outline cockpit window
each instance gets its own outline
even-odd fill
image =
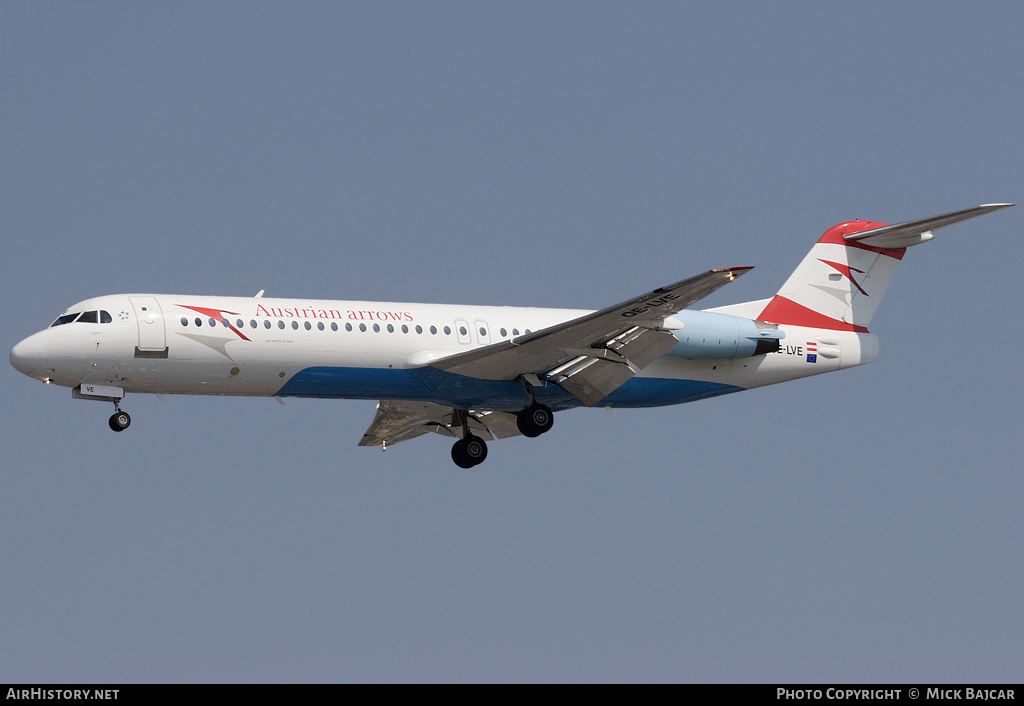
[[[50,326],[53,327],[75,322],[80,323],[97,323],[106,324],[112,322],[112,317],[109,312],[102,310],[91,310],[93,311],[79,312],[65,314],[57,318]]]
[[[59,317],[51,325],[51,327],[67,324],[72,322],[79,316],[80,312],[74,312],[76,313],[65,314]]]

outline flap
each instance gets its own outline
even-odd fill
[[[427,402],[400,400],[383,400],[378,403],[375,418],[359,442],[359,446],[380,446],[397,443],[432,432],[451,437],[463,437],[462,425],[455,422],[455,411],[451,408]],[[505,438],[519,434],[515,415],[509,413],[489,411],[482,412],[471,410],[467,413],[470,432],[486,440]]]

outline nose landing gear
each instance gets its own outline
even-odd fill
[[[131,419],[129,414],[120,410],[117,400],[114,402],[115,412],[109,419],[108,423],[111,430],[118,432],[125,430],[131,424]]]

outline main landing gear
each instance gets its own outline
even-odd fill
[[[468,469],[481,463],[487,458],[487,447],[483,439],[471,433],[469,426],[469,412],[465,410],[453,410],[453,425],[461,425],[462,433],[462,438],[453,445],[451,452],[453,461],[461,468]]]
[[[455,417],[454,422],[462,427],[463,437],[454,444],[451,451],[453,461],[460,467],[466,469],[473,467],[481,463],[486,459],[488,451],[485,441],[469,431],[469,413],[464,410],[455,410]],[[550,430],[553,424],[553,413],[549,407],[535,402],[517,414],[517,427],[524,436],[531,437],[536,437]]]
[[[550,408],[534,401],[532,404],[517,414],[517,427],[522,434],[527,437],[533,438],[545,433],[551,429],[553,425],[553,414]]]
[[[533,388],[541,383],[535,375],[523,375],[518,378],[528,396],[529,402],[528,406],[517,414],[517,427],[524,436],[534,438],[550,430],[553,424],[553,413],[550,408],[536,401]]]
[[[121,411],[117,401],[114,402],[115,409],[115,413],[110,417],[108,422],[110,429],[116,432],[120,432],[126,429],[131,424],[131,419],[128,413]]]
[[[466,469],[470,468],[483,462],[487,456],[487,447],[483,439],[474,435],[468,435],[454,444],[451,451],[453,461],[460,467]]]

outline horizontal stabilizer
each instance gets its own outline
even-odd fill
[[[843,236],[845,240],[882,248],[903,248],[922,243],[932,238],[931,231],[1014,205],[1009,203],[989,204],[898,224],[888,225]]]

